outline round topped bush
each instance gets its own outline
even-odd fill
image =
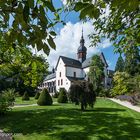
[[[43,89],[43,91],[41,92],[37,102],[37,104],[41,106],[48,105],[52,105],[53,101],[52,98],[49,93],[47,89]]]

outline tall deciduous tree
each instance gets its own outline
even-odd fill
[[[19,89],[23,88],[24,91],[26,87],[36,88],[43,79],[45,74],[47,74],[48,68],[48,63],[46,63],[45,59],[41,57],[37,57],[36,55],[32,55],[28,48],[24,47],[15,46],[11,46],[7,45],[7,43],[3,41],[1,41],[0,48],[0,80],[1,84],[0,85],[5,85],[6,81],[7,82],[13,85],[14,83],[14,88],[18,88]],[[1,89],[3,88],[1,87],[0,87]]]
[[[104,72],[104,65],[99,55],[94,55],[92,58],[92,63],[91,61],[90,69],[88,75],[88,76],[90,80],[90,81],[93,85],[94,90],[99,90],[102,85],[103,87]]]
[[[123,59],[121,55],[120,55],[118,59],[116,64],[115,71],[123,72],[124,70],[124,66],[125,64]]]

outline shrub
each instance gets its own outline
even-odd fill
[[[4,114],[5,112],[9,110],[9,106],[8,103],[5,98],[1,95],[0,96],[0,115]]]
[[[14,104],[12,103],[14,103],[16,94],[17,94],[19,93],[15,92],[15,89],[9,89],[2,91],[2,93],[3,94],[4,98],[6,98],[10,105],[10,106]]]
[[[40,95],[38,99],[37,104],[41,106],[48,105],[52,105],[53,101],[52,98],[49,93],[47,89],[43,89],[43,90]]]
[[[110,89],[108,89],[102,88],[102,89],[99,94],[98,96],[101,97],[110,97]]]
[[[113,97],[119,95],[123,95],[129,93],[131,91],[131,87],[130,83],[128,79],[130,79],[130,75],[125,72],[116,72],[113,78],[113,80],[114,84],[112,89],[111,90],[111,96]]]
[[[24,92],[24,96],[23,94],[22,99],[23,100],[27,101],[30,100],[29,96],[27,92]]]
[[[63,88],[60,88],[58,99],[58,103],[67,103],[68,101],[67,95],[67,91]]]
[[[38,92],[36,92],[35,97],[35,99],[38,99],[40,95],[40,93]]]
[[[9,89],[2,91],[0,94],[0,115],[3,114],[10,109],[10,107],[14,105],[15,98],[15,94],[16,94],[14,89]]]

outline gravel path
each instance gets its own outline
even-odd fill
[[[118,99],[110,98],[109,99],[119,104],[131,109],[136,111],[139,112],[140,112],[140,107],[132,105],[130,102],[126,101],[122,101]]]
[[[12,134],[3,132],[4,131],[0,130],[0,140],[12,140]]]
[[[37,104],[23,105],[25,104],[20,104],[18,105],[14,105],[13,108],[22,107],[35,106],[37,106]]]

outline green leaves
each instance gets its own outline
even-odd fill
[[[76,4],[74,8],[75,11],[80,11],[80,19],[85,19],[87,17],[93,18],[97,19],[99,17],[100,13],[99,9],[96,7],[91,3],[85,3],[80,2],[76,3]]]
[[[96,46],[100,43],[102,42],[103,38],[108,38],[113,42],[113,46],[115,46],[115,50],[118,52],[125,52],[130,48],[134,46],[140,46],[140,33],[139,35],[140,29],[139,19],[140,17],[140,2],[139,0],[135,0],[135,2],[131,0],[94,0],[96,1],[91,0],[73,1],[69,0],[68,2],[71,7],[68,9],[72,8],[72,10],[76,10],[75,11],[80,13],[80,20],[90,20],[95,19],[93,22],[94,29],[96,30],[96,34],[91,34],[90,37],[91,41],[91,45],[89,46]]]
[[[47,74],[48,66],[48,64],[43,57],[37,57],[36,55],[32,55],[32,54],[26,47],[22,47],[16,46],[15,48],[11,47],[13,46],[6,46],[4,45],[0,47],[0,60],[2,60],[0,64],[0,75],[4,76],[2,81],[4,82],[4,80],[9,78],[13,80],[13,81],[16,82],[16,85],[22,86],[19,84],[23,83],[25,87],[26,86],[37,87],[39,83],[43,80],[44,76],[45,75]],[[14,51],[12,50],[14,49]]]
[[[48,40],[47,38],[47,40],[51,48],[56,49],[56,45],[55,44],[52,37],[50,35]]]
[[[28,1],[25,1],[25,5],[23,11],[23,18],[26,23],[28,22],[29,14],[29,5]]]
[[[55,36],[56,36],[56,34],[53,30],[55,29],[53,27],[58,23],[62,23],[62,22],[60,18],[61,7],[57,10],[54,6],[52,0],[26,0],[22,1],[12,0],[10,1],[6,1],[0,2],[0,7],[1,11],[0,16],[1,16],[0,25],[0,31],[9,44],[11,44],[15,43],[19,45],[23,45],[35,47],[37,44],[37,49],[39,50],[43,49],[48,54],[50,49],[48,45],[46,44],[49,44],[52,48],[56,48],[55,44],[52,37],[49,37],[50,36],[48,35]],[[50,42],[42,43],[42,40],[45,40],[48,36],[49,38],[48,41]],[[51,17],[47,16],[51,14]],[[11,23],[10,27],[9,23]],[[12,21],[11,19],[12,16]]]
[[[54,36],[58,35],[53,31],[52,31],[49,33],[53,36]]]
[[[76,3],[76,4],[74,8],[75,11],[77,12],[83,9],[83,8],[88,6],[88,3],[85,3],[80,2]]]
[[[90,63],[90,69],[88,74],[90,81],[94,86],[94,90],[96,90],[100,88],[100,86],[104,86],[102,84],[104,76],[104,65],[100,57],[101,56],[95,55],[92,57],[91,65]]]
[[[45,5],[51,12],[55,12],[56,11],[52,3],[52,1],[43,1]]]

